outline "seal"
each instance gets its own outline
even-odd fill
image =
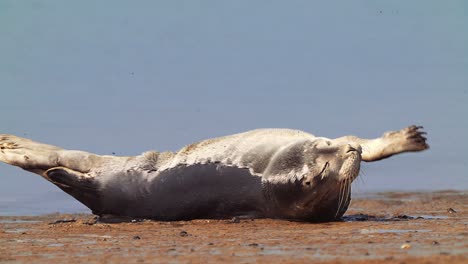
[[[40,175],[91,209],[93,213],[101,217],[109,215],[113,216],[162,220],[186,220],[200,218],[228,218],[233,217],[276,218],[306,221],[330,221],[338,219],[347,211],[351,197],[351,184],[359,174],[361,161],[369,162],[383,159],[399,153],[421,151],[429,148],[421,126],[412,126],[398,131],[388,132],[376,139],[366,139],[350,136],[333,139],[318,137],[302,131],[286,129],[260,129],[223,137],[205,140],[187,146],[176,152],[164,152],[150,151],[138,156],[124,157],[98,155],[82,151],[64,149],[11,135],[0,135],[0,160]]]

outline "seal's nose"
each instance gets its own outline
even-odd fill
[[[359,153],[360,154],[362,154],[362,149],[360,145],[353,146],[350,144],[348,144],[345,151],[347,153],[355,151]]]

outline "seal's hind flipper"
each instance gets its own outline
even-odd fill
[[[70,170],[76,171],[76,173],[86,173],[99,166],[103,160],[120,160],[117,157],[109,156],[107,158],[87,152],[74,150],[67,150],[51,145],[44,144],[12,135],[0,134],[0,161],[40,175],[48,179],[46,173],[49,170],[59,167]]]
[[[98,213],[101,209],[100,185],[98,181],[96,181],[94,177],[90,177],[80,172],[72,170],[68,168],[62,167],[55,167],[48,170],[44,173],[47,178],[61,189],[81,202],[93,211],[93,213],[100,214]]]
[[[59,186],[62,186],[78,190],[98,190],[98,185],[94,178],[87,176],[80,172],[76,171],[63,167],[55,167],[50,169],[45,172],[45,176],[47,176],[50,181]]]
[[[4,162],[41,175],[48,169],[54,167],[59,166],[59,157],[58,153],[63,149],[54,146],[40,143],[24,138],[23,138],[12,135],[1,134],[0,137],[0,161]]]

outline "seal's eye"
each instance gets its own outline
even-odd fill
[[[326,143],[329,147],[331,145],[331,141],[326,141]]]

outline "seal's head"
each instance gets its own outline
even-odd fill
[[[350,199],[350,187],[352,182],[359,174],[362,151],[360,145],[338,144],[329,139],[317,138],[319,139],[296,142],[285,147],[274,155],[264,173],[263,181],[264,191],[268,200],[272,200],[274,205],[268,209],[274,211],[276,216],[279,211],[285,218],[298,219],[309,221],[329,221],[341,217],[347,209]]]

